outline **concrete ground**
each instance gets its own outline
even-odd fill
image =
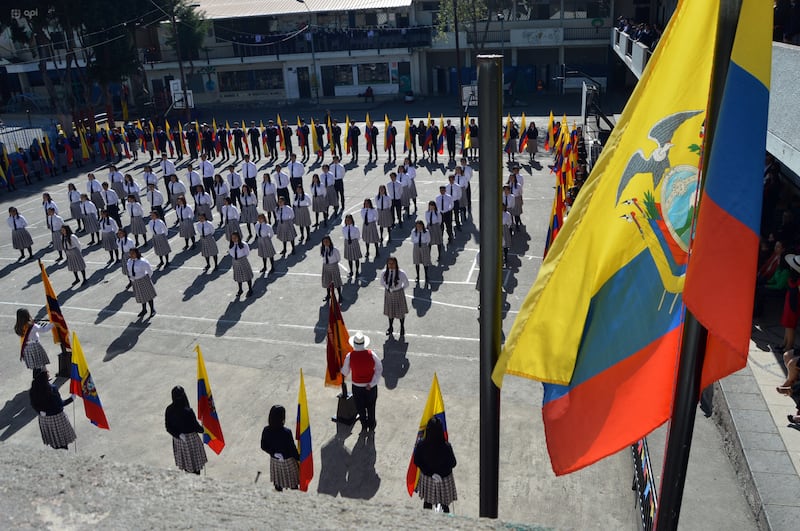
[[[90,280],[86,287],[69,287],[73,279],[63,262],[55,264],[40,204],[41,191],[50,191],[67,218],[66,182],[57,177],[0,197],[3,210],[14,204],[30,222],[37,256],[45,263],[69,324],[79,335],[112,430],[100,431],[85,421],[80,404],[75,410],[78,456],[165,469],[174,469],[169,437],[162,424],[172,385],[183,385],[193,400],[196,378],[195,345],[201,345],[227,445],[220,456],[210,454],[205,478],[247,485],[268,483],[268,462],[258,443],[271,404],[285,404],[291,418],[297,396],[299,369],[304,371],[309,401],[315,473],[309,492],[419,509],[422,503],[405,492],[405,472],[433,373],[438,374],[446,406],[449,432],[459,463],[454,472],[460,495],[453,512],[473,517],[478,515],[478,411],[477,230],[471,217],[437,265],[431,267],[431,289],[414,286],[408,220],[381,250],[381,257],[362,264],[362,278],[344,285],[343,313],[348,329],[367,333],[385,366],[377,407],[378,428],[373,439],[331,423],[337,390],[323,387],[327,311],[320,282],[319,241],[329,232],[338,248],[342,243],[341,231],[333,225],[312,232],[311,242],[276,263],[277,275],[256,277],[253,298],[236,298],[229,258],[222,261],[218,272],[205,273],[199,251],[181,251],[184,242],[172,231],[172,265],[155,273],[158,315],[143,321],[117,265],[106,266],[108,255],[97,246],[84,248]],[[499,512],[501,520],[562,529],[636,529],[630,452],[625,450],[571,476],[555,478],[549,465],[540,418],[541,385],[509,377],[503,389]],[[31,375],[18,361],[19,340],[11,331],[17,307],[26,307],[42,316],[44,297],[36,261],[18,262],[7,233],[0,243],[0,316],[7,327],[0,344],[8,354],[0,361],[0,396],[6,399],[0,413],[0,441],[23,447],[41,447],[39,432],[26,395]],[[712,511],[716,528],[753,529],[730,463],[721,458],[719,433],[709,432],[691,454],[698,476],[691,475],[684,502],[683,529],[709,529],[707,514]],[[554,181],[547,168],[549,158],[540,154],[533,165],[520,156],[525,183],[525,229],[515,237],[509,268],[504,271],[504,331],[508,330],[540,266]],[[410,311],[405,339],[387,335],[378,276],[387,255],[394,254],[413,281],[406,293]],[[383,152],[379,164],[367,164],[364,147],[358,166],[349,166],[346,177],[347,213],[357,212],[364,197],[372,197],[390,169]],[[420,211],[448,175],[448,165],[419,165],[417,181]],[[123,162],[120,170],[141,181],[141,166]],[[473,213],[478,216],[478,177],[473,180]],[[84,187],[86,173],[71,172],[70,180]],[[43,341],[54,362],[57,350],[46,336]],[[713,487],[714,507],[708,506],[706,494]],[[96,170],[99,180],[106,180],[107,170]],[[150,244],[144,255],[154,262]],[[168,226],[176,215],[167,211]],[[64,396],[69,388],[61,381]]]

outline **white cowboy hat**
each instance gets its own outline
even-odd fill
[[[361,332],[359,331],[349,338],[348,343],[356,350],[366,350],[370,343],[370,338]]]
[[[794,254],[787,254],[785,258],[788,265],[794,270],[800,274],[800,255]]]

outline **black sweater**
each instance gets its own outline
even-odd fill
[[[290,430],[284,427],[276,428],[267,426],[262,430],[261,445],[262,450],[274,457],[275,453],[279,453],[285,458],[293,457],[299,461],[299,454],[294,439]]]
[[[447,477],[452,473],[452,469],[456,466],[456,460],[451,445],[446,442],[444,444],[434,445],[423,439],[417,446],[414,452],[414,462],[423,475],[430,476],[437,474],[442,477]]]
[[[73,401],[72,396],[66,400],[62,400],[56,386],[49,384],[46,385],[33,385],[29,392],[30,401],[33,408],[38,413],[44,412],[48,416],[55,415],[63,411],[63,406],[67,405]]]
[[[165,415],[165,423],[166,431],[176,438],[182,434],[193,433],[203,433],[204,430],[197,420],[194,411],[189,407],[183,407],[177,404],[171,404],[166,408]]]

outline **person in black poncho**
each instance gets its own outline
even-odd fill
[[[182,470],[199,475],[207,460],[203,443],[199,435],[205,429],[198,423],[195,413],[191,408],[184,389],[180,386],[172,388],[172,403],[165,409],[165,424],[166,430],[173,438],[173,450],[176,466]]]
[[[32,408],[39,414],[38,420],[43,443],[49,445],[55,449],[67,449],[69,444],[76,440],[75,432],[63,410],[63,406],[70,404],[74,400],[72,395],[66,400],[62,400],[57,388],[49,382],[49,372],[44,369],[34,369],[34,375],[29,395]]]
[[[415,448],[413,459],[420,472],[420,476],[416,490],[424,501],[423,508],[432,509],[434,505],[441,504],[443,512],[450,513],[450,504],[457,499],[457,493],[452,471],[456,464],[456,460],[451,446],[445,439],[444,428],[439,418],[433,417],[428,421],[424,437]]]
[[[270,455],[270,479],[273,483],[277,491],[281,491],[285,488],[297,489],[299,485],[299,453],[290,430],[284,426],[286,414],[284,406],[275,405],[269,410],[268,425],[262,430],[261,445],[262,450]]]

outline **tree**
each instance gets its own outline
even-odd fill
[[[194,7],[185,0],[169,0],[164,7],[166,12],[171,13],[170,9],[174,9],[176,24],[170,27],[169,36],[165,42],[178,53],[180,60],[188,61],[190,65],[190,70],[193,74],[194,68],[193,61],[199,58],[199,53],[203,46],[205,38],[209,28],[210,22],[206,20],[203,12],[196,11]],[[177,41],[180,41],[180,49],[178,50]],[[178,35],[174,32],[177,28]]]

